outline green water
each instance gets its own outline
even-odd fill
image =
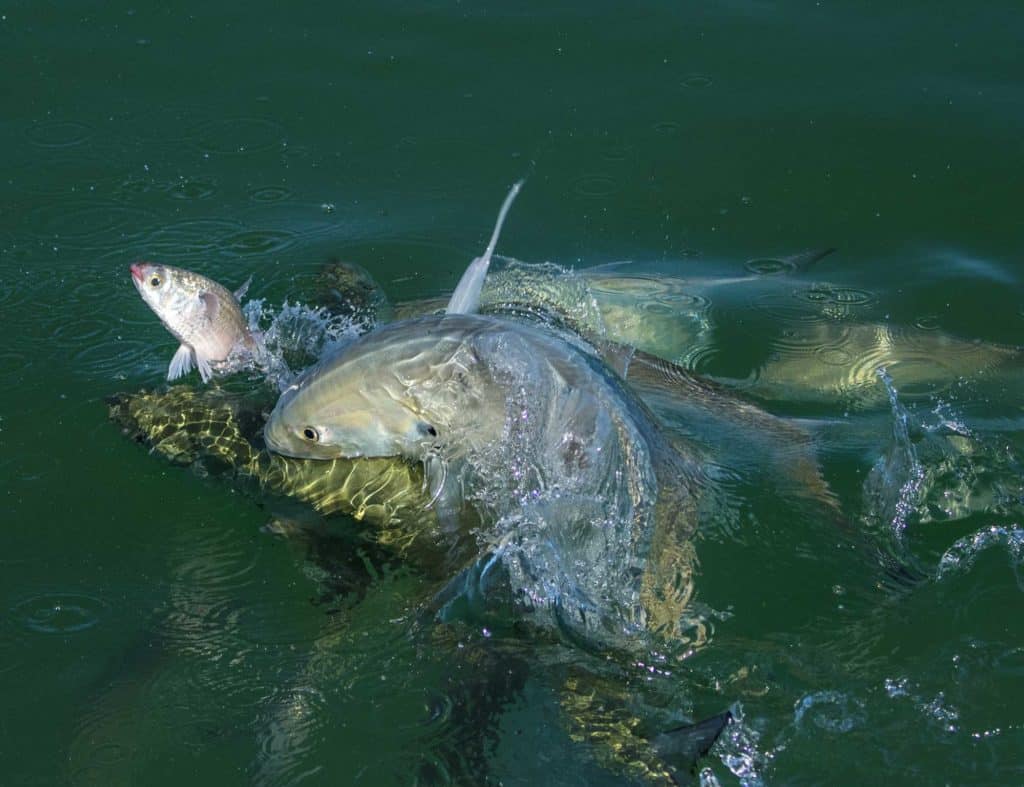
[[[583,267],[627,259],[656,274],[742,276],[747,261],[832,245],[840,250],[805,274],[710,295],[711,341],[682,361],[748,389],[771,411],[814,421],[828,480],[867,542],[898,553],[923,579],[894,588],[868,549],[847,549],[831,523],[803,516],[766,486],[746,489],[734,521],[711,523],[701,541],[697,601],[712,622],[709,643],[665,678],[635,667],[628,686],[658,681],[664,704],[654,725],[735,706],[741,719],[703,764],[720,783],[1014,783],[1024,780],[1022,571],[1020,363],[971,361],[988,346],[1023,343],[1020,187],[1024,155],[1024,77],[1018,56],[1024,10],[1006,1],[977,6],[925,3],[518,4],[420,3],[177,6],[17,3],[0,8],[0,307],[5,337],[0,349],[0,458],[3,525],[0,529],[0,781],[4,784],[409,784],[445,751],[483,748],[471,779],[516,784],[619,784],[592,746],[571,741],[551,674],[538,665],[478,701],[490,709],[476,742],[436,705],[457,703],[465,685],[416,615],[420,578],[398,562],[375,563],[365,597],[322,595],[331,566],[306,544],[265,532],[270,514],[249,494],[149,455],[107,420],[106,396],[161,384],[175,344],[131,288],[127,264],[146,258],[199,270],[233,287],[253,275],[252,295],[274,303],[301,297],[322,261],[336,256],[368,267],[394,300],[444,294],[484,244],[507,185],[531,173],[502,238],[501,251],[527,261]],[[881,385],[822,393],[791,384],[799,370],[860,359],[845,351],[848,327],[875,325],[919,343],[916,359],[949,372],[905,387],[894,411]],[[876,514],[863,488],[877,459],[907,450],[892,433],[904,413],[926,477],[924,488],[894,495],[911,476],[898,460],[884,488],[908,506]],[[312,659],[328,662],[329,683],[302,682]],[[281,746],[295,754],[281,771],[266,770]],[[280,709],[294,706],[298,735],[285,733]],[[963,339],[954,351],[922,334]],[[468,626],[457,634],[476,645],[485,634]]]

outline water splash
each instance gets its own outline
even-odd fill
[[[323,307],[312,307],[304,304],[285,301],[279,309],[268,307],[264,300],[252,300],[245,304],[243,311],[251,331],[260,338],[260,346],[255,355],[242,360],[232,371],[241,370],[246,365],[257,368],[271,385],[282,391],[292,383],[299,372],[317,360],[328,356],[373,328],[373,318],[365,315],[338,315]]]
[[[761,787],[764,783],[764,774],[773,752],[763,753],[760,748],[761,733],[746,720],[741,703],[736,703],[731,709],[733,720],[726,728],[715,747],[721,761],[738,780],[743,787]],[[710,785],[718,783],[713,774],[701,773],[701,785]]]
[[[946,550],[940,559],[937,572],[937,579],[941,580],[955,574],[969,570],[982,552],[992,547],[1001,547],[1005,549],[1010,559],[1010,563],[1017,577],[1018,584],[1024,591],[1024,578],[1020,573],[1024,565],[1024,530],[1018,526],[1002,526],[994,525],[957,540],[950,548]]]
[[[877,375],[887,392],[892,414],[892,441],[889,452],[877,461],[865,483],[865,495],[869,502],[867,509],[870,517],[884,522],[900,548],[904,547],[904,535],[908,522],[917,510],[925,475],[914,444],[911,438],[911,416],[901,403],[892,380],[884,368],[878,368]]]

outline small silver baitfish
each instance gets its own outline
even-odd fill
[[[251,279],[233,293],[215,281],[194,272],[170,266],[147,262],[137,262],[129,266],[133,282],[143,299],[165,326],[182,343],[169,364],[167,380],[174,380],[188,373],[193,365],[197,367],[203,382],[208,382],[213,374],[212,364],[223,362],[235,354],[255,351],[257,344],[238,303],[247,290]]]

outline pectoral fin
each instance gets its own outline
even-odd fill
[[[173,381],[183,376],[189,372],[193,365],[193,353],[192,348],[188,345],[183,343],[179,346],[170,363],[167,377],[168,381]]]
[[[214,320],[219,312],[220,308],[220,302],[214,293],[208,292],[202,292],[199,296],[207,317],[210,321]]]

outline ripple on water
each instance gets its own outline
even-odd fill
[[[203,255],[216,250],[222,246],[227,238],[242,232],[243,225],[236,220],[206,218],[185,220],[160,226],[135,245],[145,249],[144,257],[173,264],[175,259],[192,256]]]
[[[838,287],[823,285],[815,285],[804,290],[800,290],[795,293],[796,297],[815,303],[826,304],[834,304],[842,306],[855,306],[860,307],[874,304],[877,300],[877,296],[869,291],[854,288]]]
[[[90,125],[80,121],[64,120],[49,120],[32,124],[26,130],[26,136],[33,145],[46,148],[62,148],[75,146],[81,144],[90,138],[95,133],[95,129]]]
[[[589,173],[576,178],[571,184],[571,189],[577,196],[588,199],[596,199],[605,198],[615,194],[620,190],[620,184],[613,176],[602,173]]]
[[[69,197],[75,195],[87,196],[98,193],[108,193],[114,185],[124,179],[123,169],[113,165],[110,159],[91,152],[86,148],[40,150],[39,155],[22,162],[5,167],[1,180],[16,190],[19,195],[54,196]]]
[[[71,634],[88,630],[96,625],[109,614],[110,607],[108,603],[100,598],[82,593],[52,591],[27,598],[12,607],[11,612],[13,617],[29,630],[43,634]]]
[[[275,690],[260,703],[264,708],[257,722],[259,734],[259,760],[255,783],[261,785],[291,785],[306,781],[320,770],[308,756],[322,743],[323,734],[330,721],[329,705],[322,693],[312,687],[299,686]]]
[[[276,594],[268,597],[258,598],[235,596],[225,599],[208,610],[206,618],[220,630],[235,632],[240,640],[251,645],[294,645],[314,642],[335,633],[345,622],[329,616],[319,609],[312,607],[307,599],[280,596]]]
[[[196,176],[182,177],[167,190],[168,195],[174,199],[188,201],[197,201],[209,199],[218,191],[218,180],[211,176]]]
[[[848,359],[853,356],[844,348],[850,342],[851,330],[848,325],[841,323],[830,323],[823,327],[818,325],[788,325],[782,328],[772,342],[772,346],[776,351],[789,355],[802,355],[817,354],[823,361],[830,362],[834,365],[843,365],[842,358]]]
[[[295,244],[297,236],[290,231],[262,229],[246,231],[234,234],[222,239],[219,245],[221,250],[232,256],[244,256],[277,253],[281,252]]]
[[[376,266],[386,263],[388,269],[410,271],[409,275],[397,281],[413,280],[438,265],[451,267],[452,285],[457,281],[459,266],[464,266],[466,260],[472,259],[474,253],[472,244],[460,246],[432,239],[406,236],[339,244],[337,251],[339,258],[356,262],[369,270],[374,270]],[[436,289],[444,282],[432,281],[431,285]]]
[[[203,127],[203,123],[209,115],[207,111],[194,106],[182,106],[159,104],[138,114],[124,118],[119,121],[119,130],[129,139],[134,137],[148,144],[186,144],[194,141]]]
[[[0,621],[0,675],[12,672],[19,668],[24,662],[25,648],[24,644],[25,636],[24,630],[17,626],[10,618]]]
[[[195,135],[195,142],[202,151],[208,153],[241,155],[266,151],[275,148],[284,148],[287,143],[287,135],[283,126],[269,119],[250,117],[239,117],[205,122],[199,127]]]
[[[681,87],[688,90],[703,90],[711,87],[713,83],[712,78],[704,74],[698,73],[692,73],[685,76],[680,83]]]
[[[623,141],[607,141],[601,143],[599,147],[599,158],[605,161],[615,164],[623,163],[635,160],[636,156],[636,149],[631,145]]]
[[[694,372],[705,373],[714,366],[723,349],[714,343],[701,343],[690,348],[687,352],[676,359],[676,363]]]
[[[864,725],[867,719],[864,701],[834,690],[825,690],[806,695],[796,702],[794,708],[794,722],[798,728],[811,724],[819,729],[836,733],[846,733]]]
[[[293,196],[291,191],[282,186],[266,186],[254,190],[248,195],[251,201],[259,203],[273,203],[282,202],[288,200]]]
[[[764,276],[790,273],[796,270],[796,265],[792,261],[783,259],[767,258],[757,258],[749,260],[743,264],[746,270],[756,275]]]
[[[142,237],[156,222],[155,214],[149,211],[117,202],[107,202],[96,200],[80,200],[43,205],[31,211],[29,225],[35,237],[59,247],[69,247],[84,251],[103,249]]]
[[[109,337],[104,341],[85,345],[72,355],[72,367],[87,374],[112,377],[130,373],[134,374],[144,369],[152,368],[152,364],[161,360],[153,358],[155,351],[152,343],[141,339],[125,338],[119,334],[113,341]],[[74,342],[73,347],[81,346],[79,342]]]
[[[818,303],[812,300],[796,297],[791,293],[767,293],[755,297],[751,302],[751,306],[755,309],[782,323],[809,325],[825,323],[830,319]]]
[[[662,136],[672,136],[678,133],[681,127],[679,123],[675,121],[667,120],[665,121],[660,121],[654,124],[653,129],[656,133]]]

